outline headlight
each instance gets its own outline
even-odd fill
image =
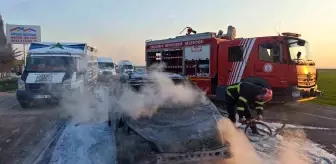
[[[25,90],[25,82],[21,79],[19,79],[18,82],[18,90]]]

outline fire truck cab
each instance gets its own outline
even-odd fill
[[[226,35],[220,30],[217,34],[213,32],[197,33],[194,30],[188,30],[187,35],[179,36],[172,38],[160,40],[152,40],[146,41],[146,66],[148,67],[156,63],[164,63],[166,71],[185,75],[199,87],[207,93],[207,95],[218,100],[224,100],[226,86],[242,81],[249,81],[272,89],[274,93],[273,102],[279,102],[283,103],[295,100],[311,99],[322,94],[318,89],[316,84],[318,77],[314,62],[310,59],[309,44],[308,42],[300,38],[301,34],[291,33],[282,33],[282,35],[257,37],[251,38],[236,38],[236,31],[233,26],[229,26]],[[190,31],[194,33],[190,35]]]

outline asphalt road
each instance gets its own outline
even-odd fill
[[[264,113],[265,121],[267,121],[267,119],[276,121],[277,120],[286,120],[288,124],[292,124],[304,126],[321,127],[321,129],[307,129],[303,129],[309,139],[325,147],[325,151],[326,150],[331,153],[336,155],[336,107],[325,106],[307,103],[294,103],[290,104],[287,104],[283,106],[272,106],[267,108]],[[329,128],[327,129],[322,129],[323,128]]]
[[[40,153],[44,150],[43,146],[57,137],[56,131],[60,128],[62,123],[57,123],[60,120],[59,111],[54,108],[42,108],[22,109],[16,101],[14,93],[8,94],[1,93],[0,98],[0,163],[30,163],[38,158]],[[308,138],[313,141],[323,145],[327,151],[336,155],[336,108],[306,103],[304,104],[293,103],[282,106],[271,106],[265,109],[265,121],[270,120],[285,120],[290,124],[315,127],[332,128],[328,130],[310,129],[304,129]],[[46,138],[45,141],[41,139]]]
[[[22,109],[19,105],[15,98],[15,93],[5,94],[1,93],[0,98],[0,163],[13,164],[19,163],[22,164],[30,164],[34,163],[47,148],[53,140],[57,138],[57,134],[60,130],[65,124],[64,118],[60,118],[59,111],[53,107],[33,107],[30,109]]]

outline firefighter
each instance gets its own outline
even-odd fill
[[[231,85],[227,87],[226,92],[226,105],[230,120],[235,124],[236,122],[236,109],[239,116],[239,122],[244,122],[244,121],[252,119],[251,113],[250,109],[252,105],[254,108],[257,112],[257,119],[262,119],[263,113],[263,107],[265,103],[270,101],[272,98],[273,93],[271,89],[268,89],[252,83],[246,82],[239,82],[241,83],[236,83]]]

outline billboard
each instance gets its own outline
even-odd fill
[[[30,25],[20,25],[6,24],[6,33],[7,41],[13,44],[29,44],[32,42],[41,42],[41,28],[40,26]]]

